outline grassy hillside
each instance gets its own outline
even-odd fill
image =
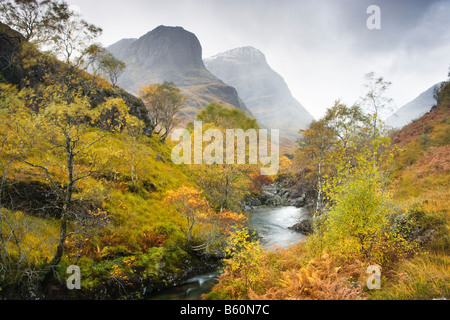
[[[450,82],[443,84],[440,95],[440,104],[436,106],[428,113],[407,125],[393,135],[393,141],[404,150],[397,159],[393,188],[393,196],[400,205],[405,207],[417,221],[418,225],[415,232],[423,242],[423,251],[417,256],[401,264],[387,284],[385,289],[373,295],[374,299],[425,299],[450,297],[450,201]]]
[[[202,243],[211,236],[212,224],[205,218],[192,227],[193,240],[187,241],[188,220],[173,203],[165,200],[169,193],[182,187],[199,189],[186,166],[173,164],[171,157],[172,143],[160,143],[160,137],[154,134],[142,101],[103,79],[62,63],[50,55],[41,53],[14,31],[2,24],[1,38],[7,45],[1,47],[11,58],[11,65],[2,69],[0,80],[0,181],[0,228],[2,269],[0,276],[0,296],[7,298],[67,298],[74,297],[99,298],[140,297],[146,292],[175,283],[191,272],[209,266],[217,257],[191,247]],[[82,290],[69,291],[65,286],[66,268],[75,264],[81,268]],[[48,277],[64,224],[67,228],[62,259],[55,268],[56,273]]]
[[[89,198],[89,205],[94,207],[96,211],[104,213],[106,222],[101,228],[91,229],[89,233],[73,236],[66,240],[66,254],[58,270],[64,280],[66,267],[75,263],[82,269],[82,296],[89,297],[98,296],[99,298],[120,297],[130,291],[134,294],[142,292],[144,284],[149,289],[166,286],[168,279],[176,280],[183,277],[189,268],[197,268],[196,261],[200,258],[192,255],[187,245],[185,233],[186,225],[185,219],[172,207],[163,202],[166,192],[181,185],[194,185],[183,167],[173,165],[170,159],[170,145],[160,144],[157,137],[150,138],[142,136],[137,146],[142,157],[138,171],[140,176],[139,182],[133,187],[130,182],[130,169],[125,161],[118,161],[115,165],[114,174],[109,177],[93,177],[82,181],[78,186],[75,199],[82,202]],[[55,251],[59,232],[58,219],[48,208],[52,201],[42,201],[35,195],[43,192],[51,194],[50,187],[41,170],[19,163],[10,174],[11,188],[3,195],[13,199],[8,205],[5,215],[13,225],[12,229],[4,225],[4,234],[24,228],[21,243],[22,250],[32,250],[26,260],[27,268],[38,271],[46,262],[50,261]],[[119,151],[125,153],[131,149],[122,134],[115,134],[103,140],[91,151],[101,154]],[[24,285],[29,279],[24,275],[20,282],[9,285],[7,280],[2,293],[15,295],[20,293],[24,299],[31,292],[21,292],[34,289]],[[57,285],[55,290],[44,293],[49,297],[63,297],[71,294],[64,291],[64,286]],[[32,201],[29,208],[20,196],[25,189]],[[57,166],[64,166],[60,159],[48,157],[48,161]],[[10,242],[10,255],[20,258],[14,244]],[[16,284],[21,290],[16,292],[7,291],[16,288]],[[36,295],[43,294],[36,286]],[[21,210],[14,209],[21,204]]]

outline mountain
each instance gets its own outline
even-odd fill
[[[172,81],[186,95],[190,97],[187,107],[183,108],[180,115],[184,122],[193,120],[198,111],[211,102],[216,102],[229,107],[236,107],[250,114],[244,103],[240,99],[236,90],[213,75],[206,69],[202,59],[202,47],[197,37],[192,33],[180,27],[159,26],[138,39],[122,39],[107,48],[114,56],[127,64],[126,70],[119,79],[118,85],[129,91],[136,93],[143,87],[150,84]]]
[[[283,78],[268,65],[265,55],[260,51],[252,47],[247,46],[231,50],[214,56],[204,60],[206,67],[213,74],[221,79],[226,83],[236,88],[240,96],[260,124],[264,127],[271,129],[280,129],[280,139],[284,140],[284,144],[289,143],[292,145],[298,137],[298,130],[306,128],[313,119],[313,117],[292,95],[288,87]]]
[[[434,85],[422,93],[416,98],[402,107],[392,115],[385,120],[386,124],[394,128],[400,128],[406,125],[415,119],[419,118],[428,112],[429,112],[432,106],[436,104],[436,101],[433,97],[434,92],[435,88],[439,88],[441,86],[442,82]]]

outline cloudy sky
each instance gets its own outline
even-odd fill
[[[67,0],[75,9],[79,10],[86,20],[104,29],[100,42],[107,46],[123,38],[138,38],[159,25],[180,26],[196,34],[202,45],[204,58],[241,46],[253,46],[263,52],[272,68],[284,78],[295,98],[317,118],[322,116],[326,108],[330,107],[337,98],[348,104],[354,103],[361,94],[364,74],[374,72],[393,83],[388,93],[398,108],[402,106],[436,83],[446,79],[450,64],[450,0],[220,0]],[[369,5],[378,5],[381,10],[381,30],[368,30],[366,22],[371,15],[366,12]]]

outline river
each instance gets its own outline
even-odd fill
[[[306,236],[288,228],[300,221],[306,214],[307,209],[303,208],[289,207],[261,207],[251,211],[249,223],[250,228],[255,229],[263,246],[268,249],[272,249],[276,247],[286,248],[298,242],[306,240]],[[207,273],[193,277],[183,282],[182,284],[172,288],[165,289],[149,297],[150,300],[200,300],[202,294],[208,293],[217,282],[217,278],[222,271],[218,269]]]

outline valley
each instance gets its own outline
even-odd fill
[[[338,97],[317,117],[293,96],[294,87],[268,63],[270,55],[299,48],[291,42],[281,51],[265,45],[266,53],[245,42],[208,57],[203,56],[207,41],[181,26],[160,25],[104,47],[98,41],[104,29],[86,21],[82,11],[65,1],[5,0],[0,3],[0,300],[335,300],[430,300],[450,298],[449,214],[450,184],[450,74],[421,93],[400,81],[394,85],[418,97],[394,112],[390,95],[392,83],[377,73],[367,70],[352,103]],[[376,290],[368,284],[368,270],[380,270],[380,283]],[[337,88],[342,84],[337,81],[317,93],[317,100]],[[290,61],[293,69],[307,70],[308,61]],[[299,72],[299,78],[314,79],[316,74]],[[305,41],[301,48],[312,46],[315,41]],[[260,33],[272,30],[247,27]]]

